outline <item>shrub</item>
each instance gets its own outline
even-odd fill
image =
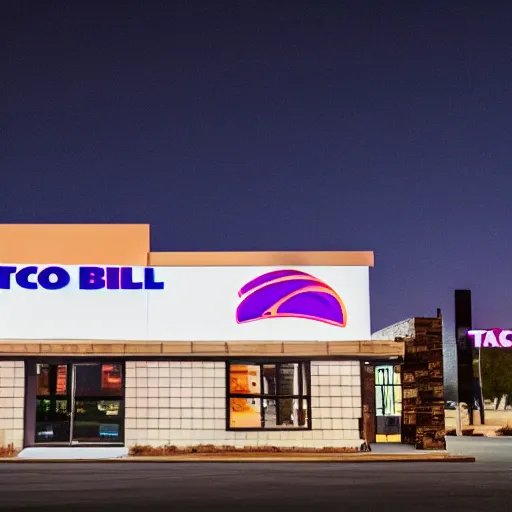
[[[257,453],[261,454],[276,453],[295,453],[299,454],[318,453],[356,453],[360,450],[356,448],[341,447],[335,448],[330,447],[316,448],[283,447],[269,446],[251,446],[237,447],[226,445],[222,445],[218,446],[209,444],[211,445],[200,445],[184,447],[179,448],[173,445],[166,445],[157,447],[146,445],[136,445],[131,447],[129,451],[129,456],[167,456],[192,454],[223,454],[236,453],[240,454],[249,453]]]
[[[13,444],[12,443],[5,447],[0,447],[0,458],[7,458],[14,457],[18,454],[18,450],[15,449]]]
[[[507,423],[507,425],[503,427],[496,431],[496,434],[499,436],[512,436],[512,427],[510,427]]]

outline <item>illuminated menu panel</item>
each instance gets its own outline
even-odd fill
[[[59,365],[57,368],[56,392],[56,394],[61,395],[66,394],[67,390],[67,365]]]
[[[122,388],[122,374],[121,365],[117,364],[103,364],[101,371],[101,387],[103,391],[109,390],[120,391]]]

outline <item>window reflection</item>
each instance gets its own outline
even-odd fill
[[[273,399],[264,399],[264,428],[277,428],[278,425],[277,414],[278,409],[277,404],[277,400]]]
[[[298,394],[298,372],[296,364],[280,364],[279,367],[279,395],[291,395]]]
[[[73,428],[73,439],[78,441],[99,442],[108,440],[116,442],[120,440],[121,426],[121,401],[117,400],[77,400],[75,404],[75,418]]]
[[[277,395],[277,376],[276,365],[263,365],[264,381],[264,394]]]
[[[292,409],[291,421],[290,425],[297,427],[302,427],[307,424],[308,421],[307,404],[306,400],[294,399]]]
[[[50,366],[46,364],[36,364],[37,386],[37,395],[41,396],[50,395]]]
[[[65,395],[67,392],[67,379],[68,365],[63,365],[36,364],[36,376],[37,396],[47,396],[55,394],[60,395]]]
[[[81,397],[114,396],[118,396],[122,395],[122,368],[121,364],[80,364],[75,367],[75,390],[76,396]]]
[[[36,401],[36,442],[69,442],[70,429],[68,400],[58,400],[42,399]]]
[[[293,425],[294,405],[294,401],[292,398],[288,398],[284,399],[282,397],[279,401],[279,412],[280,424],[285,427]]]

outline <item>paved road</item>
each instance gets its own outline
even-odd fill
[[[489,512],[510,510],[512,502],[512,439],[451,439],[449,447],[452,453],[474,454],[480,458],[476,463],[446,463],[292,464],[251,463],[247,464],[122,464],[89,463],[85,464],[0,464],[0,510],[81,511],[170,510],[175,511],[218,510],[244,512],[255,509],[263,512],[288,509],[296,511],[314,510],[320,512],[328,510],[351,511],[359,510],[384,511],[388,510]]]

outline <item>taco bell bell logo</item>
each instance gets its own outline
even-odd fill
[[[347,314],[345,306],[342,300],[332,287],[319,279],[302,271],[285,269],[268,272],[256,277],[244,285],[238,292],[240,302],[236,311],[236,321],[240,324],[272,318],[298,318],[316,321],[339,327],[345,327],[347,323]]]

